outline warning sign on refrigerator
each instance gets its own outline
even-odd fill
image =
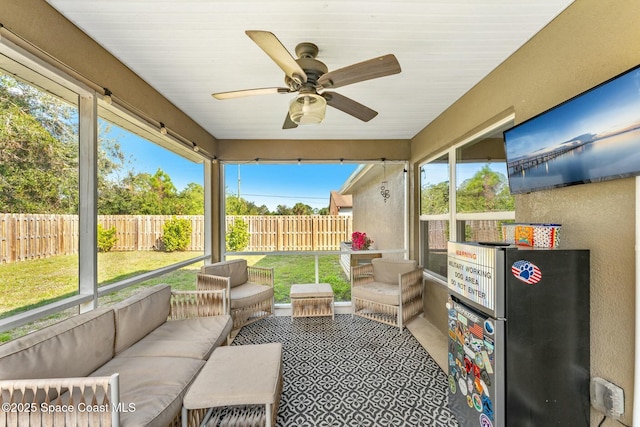
[[[494,248],[462,244],[463,243],[448,242],[448,286],[451,291],[459,294],[489,309],[494,310],[495,275],[496,253]]]

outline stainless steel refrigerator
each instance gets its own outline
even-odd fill
[[[589,250],[531,249],[493,243],[448,243],[448,286],[449,290],[448,315],[449,342],[448,357],[449,405],[461,427],[535,427],[558,426],[576,427],[589,425],[590,334]]]

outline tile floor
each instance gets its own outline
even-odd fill
[[[407,324],[407,328],[410,332],[433,358],[446,373],[448,368],[447,363],[447,350],[448,344],[447,337],[444,335],[434,326],[420,314]],[[336,303],[335,310],[335,314],[351,314],[351,305]],[[276,307],[276,316],[291,316],[291,309],[284,307]]]

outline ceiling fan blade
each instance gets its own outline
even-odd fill
[[[325,92],[321,95],[327,100],[327,104],[335,108],[353,116],[365,122],[367,122],[374,118],[379,113],[349,98],[334,92]]]
[[[283,129],[289,129],[296,128],[299,126],[294,122],[292,121],[290,117],[289,113],[288,111],[282,128]]]
[[[401,68],[396,58],[392,53],[384,56],[375,58],[345,67],[323,74],[318,80],[318,84],[324,88],[336,88],[355,83],[399,73],[401,72]]]
[[[216,93],[212,94],[213,97],[219,100],[231,99],[236,98],[259,95],[278,94],[285,94],[291,92],[289,88],[273,87],[271,88],[260,88],[243,90],[224,92]]]
[[[288,76],[299,83],[305,83],[307,79],[306,74],[294,58],[273,33],[266,31],[248,30],[244,31]]]

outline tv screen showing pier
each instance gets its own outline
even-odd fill
[[[504,132],[505,147],[510,191],[514,194],[633,176],[640,174],[640,65]]]

